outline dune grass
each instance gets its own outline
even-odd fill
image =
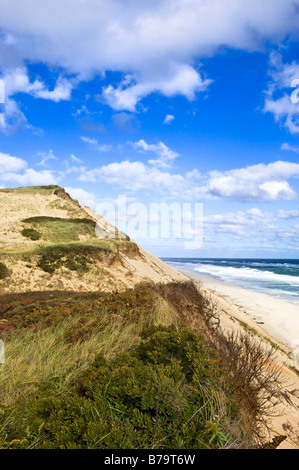
[[[9,188],[4,188],[0,189],[0,192],[4,192],[9,193],[13,192],[14,193],[35,193],[48,194],[52,194],[54,190],[58,190],[60,186],[54,185],[48,185],[44,186],[29,186],[25,187]]]
[[[79,241],[82,237],[86,239],[92,239],[96,237],[95,228],[96,223],[93,220],[85,218],[64,218],[39,216],[41,217],[33,217],[22,220],[26,225],[30,224],[30,228],[24,229],[38,232],[40,234],[40,238],[46,242],[55,243],[63,243]]]
[[[111,248],[106,244],[94,246],[81,244],[69,244],[65,245],[46,246],[39,249],[38,254],[40,257],[37,266],[44,271],[49,273],[53,273],[62,266],[73,271],[82,272],[86,272],[89,270],[89,266],[94,262],[98,260],[102,261],[104,257],[112,253]]]
[[[274,397],[278,400],[279,390],[276,371],[266,369],[271,356],[247,336],[237,337],[223,337],[215,320],[215,314],[208,301],[194,285],[189,283],[142,284],[126,291],[109,293],[37,292],[0,296],[0,336],[5,344],[5,364],[0,365],[0,448],[131,448],[215,448],[248,446],[256,441],[265,406]]]
[[[126,293],[116,293],[112,296],[108,294],[46,293],[39,293],[4,296],[1,300],[2,322],[10,327],[1,334],[6,346],[6,362],[0,368],[0,397],[6,403],[13,403],[18,396],[26,395],[28,391],[42,381],[58,377],[59,389],[67,392],[68,384],[78,373],[89,365],[97,354],[103,353],[108,359],[133,347],[138,343],[141,331],[147,326],[155,324],[168,325],[170,318],[158,314],[154,301],[146,290],[140,288],[137,292],[133,290]],[[172,324],[175,316],[170,312]]]

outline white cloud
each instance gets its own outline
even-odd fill
[[[278,161],[267,165],[260,164],[249,166],[244,168],[227,171],[223,173],[217,171],[211,172],[206,188],[208,194],[218,197],[222,197],[240,200],[274,200],[279,199],[286,200],[296,198],[296,195],[286,180],[294,176],[299,176],[299,164],[288,162]]]
[[[69,80],[59,77],[56,84],[54,89],[53,90],[49,90],[45,87],[43,87],[39,90],[32,94],[37,98],[39,98],[56,102],[58,102],[66,100],[70,100],[72,91],[73,85]]]
[[[186,184],[185,179],[182,175],[168,173],[138,161],[134,162],[126,161],[119,162],[121,163],[116,162],[103,166],[99,168],[87,171],[80,175],[79,180],[84,181],[91,181],[93,182],[104,181],[110,184],[115,184],[121,186],[129,191],[137,191],[147,189],[152,190],[167,191],[171,195],[178,195],[181,190],[185,189]]]
[[[0,152],[0,174],[2,174],[10,171],[15,172],[21,171],[27,167],[27,164],[25,160],[12,156]]]
[[[288,211],[280,209],[278,212],[278,217],[282,219],[298,219],[299,217],[299,209],[295,209]]]
[[[127,76],[118,87],[114,88],[111,84],[103,89],[102,95],[104,100],[109,106],[118,111],[125,110],[133,112],[136,110],[136,106],[139,101],[146,96],[154,92],[158,92],[168,97],[172,97],[179,94],[184,96],[190,100],[194,99],[196,91],[205,91],[212,80],[202,78],[198,72],[188,65],[183,64],[181,65],[170,66],[170,70],[166,76],[162,75],[157,80],[156,75],[152,78],[142,79],[135,83],[131,84]]]
[[[163,122],[163,124],[169,124],[176,118],[173,115],[167,114]]]
[[[8,135],[12,134],[22,126],[28,126],[26,117],[20,109],[17,103],[13,99],[6,98],[3,106],[3,110],[0,114],[0,130],[3,134]]]
[[[220,214],[214,214],[204,217],[203,223],[204,225],[204,233],[207,240],[212,243],[224,242],[226,236],[229,243],[234,239],[250,245],[252,248],[252,243],[256,243],[260,246],[265,247],[269,242],[272,249],[287,241],[289,247],[295,247],[298,245],[299,235],[298,224],[291,225],[288,221],[284,219],[298,218],[298,211],[278,211],[278,213],[263,212],[256,207],[246,211],[228,212]],[[221,235],[221,241],[219,240],[218,235]],[[291,214],[289,218],[288,214]]]
[[[299,147],[297,146],[293,146],[287,143],[283,143],[281,146],[281,150],[290,151],[295,153],[299,153]]]
[[[293,61],[291,64],[283,63],[281,54],[274,52],[270,55],[270,68],[269,73],[272,79],[266,92],[266,97],[263,112],[269,112],[273,114],[276,122],[281,124],[284,126],[293,134],[299,133],[299,99],[294,101],[294,93],[298,93],[299,85],[299,63]],[[281,148],[285,150],[287,148]]]
[[[85,136],[81,137],[81,139],[82,141],[90,145],[95,149],[102,152],[106,152],[111,150],[112,149],[112,145],[106,144],[99,144],[97,140],[94,138],[84,137]]]
[[[17,183],[23,186],[32,185],[43,185],[56,184],[60,179],[56,176],[55,176],[53,172],[48,170],[45,170],[38,172],[33,169],[26,169],[24,173],[21,174],[13,172],[7,172],[0,175],[1,181],[6,182],[12,182]]]
[[[28,72],[25,67],[18,67],[18,68],[6,70],[1,79],[4,86],[5,93],[4,108],[3,112],[0,113],[0,129],[4,134],[8,134],[12,133],[21,126],[26,126],[31,129],[31,126],[27,125],[27,119],[16,102],[11,98],[18,93],[25,93],[37,98],[50,100],[56,102],[63,100],[70,100],[73,84],[68,80],[59,77],[55,87],[53,90],[49,90],[44,83],[39,80],[35,80],[34,82],[30,82],[28,75]]]
[[[161,141],[157,144],[148,144],[143,138],[137,142],[133,143],[133,147],[137,150],[145,152],[150,152],[156,154],[158,158],[149,160],[148,162],[150,165],[162,168],[169,168],[172,164],[175,159],[180,155],[173,151]]]
[[[131,162],[126,160],[119,163],[115,162],[98,168],[81,172],[78,180],[95,182],[100,181],[118,185],[130,191],[149,190],[166,193],[168,197],[178,197],[191,200],[216,199],[222,198],[243,201],[263,201],[286,200],[294,199],[296,194],[287,180],[299,176],[299,164],[279,161],[268,164],[259,164],[223,172],[215,171],[202,175],[196,169],[183,175],[171,173],[165,170],[165,165],[152,165],[152,160],[146,163],[139,161]],[[141,141],[140,147],[148,148],[146,142]]]
[[[40,171],[40,172],[30,168],[27,168],[27,163],[25,160],[6,154],[0,152],[0,179],[3,184],[8,182],[17,183],[23,186],[30,185],[43,185],[54,184],[58,182],[60,178],[54,172],[47,170]]]
[[[48,151],[50,152],[39,152],[38,155],[42,157],[42,160],[38,163],[36,164],[39,166],[47,166],[48,159],[49,160],[58,160],[58,158],[53,154],[53,150]]]
[[[157,92],[169,97],[180,94],[191,100],[196,92],[205,90],[210,83],[195,66],[195,60],[212,55],[221,47],[250,51],[261,50],[265,43],[277,43],[298,30],[298,0],[242,0],[214,0],[209,2],[202,0],[153,0],[149,2],[113,0],[71,0],[44,2],[37,0],[1,0],[0,28],[1,32],[0,63],[4,70],[23,68],[26,61],[46,64],[50,67],[59,67],[64,73],[77,76],[79,80],[87,80],[106,71],[122,72],[128,77],[115,86],[110,85],[103,90],[103,97],[113,109],[134,111],[138,102],[150,93]],[[33,95],[56,101],[69,98],[72,84],[61,77],[53,90],[49,91],[39,80],[22,85],[30,88]]]
[[[70,157],[72,161],[76,162],[77,163],[81,163],[82,165],[83,161],[77,157],[76,157],[73,153]]]
[[[10,97],[18,93],[26,93],[35,97],[58,102],[62,100],[69,100],[71,96],[72,84],[69,80],[59,77],[53,90],[49,90],[43,82],[39,80],[35,80],[34,82],[30,82],[27,69],[23,66],[22,68],[10,69],[6,71],[2,78],[4,84],[6,97]]]
[[[95,195],[81,188],[66,187],[65,190],[69,193],[71,197],[78,200],[81,205],[91,207],[89,208],[95,209],[96,205],[96,200]]]

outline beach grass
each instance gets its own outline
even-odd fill
[[[1,187],[0,192],[11,193],[33,193],[50,194],[54,191],[60,188],[59,187],[58,185],[46,185],[44,186],[29,186],[25,187],[9,188],[2,188]]]
[[[96,237],[95,228],[96,223],[93,220],[85,218],[64,218],[39,216],[41,217],[32,217],[22,220],[25,224],[30,226],[30,228],[23,229],[28,231],[31,230],[39,233],[39,238],[49,243],[65,243],[78,241],[83,237],[87,239],[91,239]]]
[[[215,321],[215,313],[204,296],[191,282],[160,285],[144,283],[125,291],[108,293],[42,292],[2,295],[0,299],[0,334],[5,344],[6,362],[0,366],[0,448],[109,448],[113,443],[120,448],[203,448],[244,447],[257,438],[265,398],[277,393],[276,374],[268,374],[261,346],[248,340],[223,337]],[[267,391],[260,396],[253,383],[262,379]],[[249,357],[259,358],[255,365]]]

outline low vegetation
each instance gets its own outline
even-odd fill
[[[249,447],[259,444],[269,401],[282,397],[278,378],[280,373],[273,365],[272,350],[264,351],[261,345],[245,334],[238,336],[224,336],[218,327],[216,309],[191,282],[162,285],[142,284],[122,292],[105,293],[37,292],[0,296],[0,336],[5,342],[6,363],[0,366],[0,448],[142,448],[171,449]]]
[[[26,187],[10,188],[2,188],[1,187],[0,192],[12,193],[10,192],[17,193],[34,193],[49,194],[53,193],[53,191],[60,189],[59,186],[55,185],[46,185],[44,186],[30,186]]]
[[[54,273],[56,269],[64,267],[72,271],[83,272],[81,273],[89,271],[89,266],[96,261],[102,261],[104,256],[112,253],[112,249],[106,244],[96,246],[80,244],[69,244],[67,245],[60,245],[43,247],[38,250],[39,260],[37,266],[44,271],[50,273]]]
[[[40,239],[41,238],[41,234],[35,230],[33,229],[23,229],[21,233],[24,237],[29,238],[31,240],[35,241]]]
[[[85,218],[64,218],[40,216],[38,217],[32,217],[22,220],[26,225],[30,224],[31,228],[25,228],[22,232],[23,236],[25,231],[27,233],[33,232],[38,233],[40,238],[46,242],[51,243],[63,243],[79,241],[82,237],[86,239],[91,239],[96,238],[95,229],[96,224],[93,220]]]
[[[1,262],[0,263],[0,280],[4,279],[9,276],[9,271],[5,264]]]

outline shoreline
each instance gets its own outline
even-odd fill
[[[292,350],[299,360],[299,306],[285,300],[275,298],[263,293],[251,290],[235,284],[227,283],[212,276],[183,269],[177,269],[183,274],[201,285],[204,290],[207,290],[215,295],[221,300],[225,300],[245,314],[244,320],[247,320],[263,330],[267,334],[272,337],[273,341],[285,346],[288,350]]]
[[[290,345],[293,337],[299,338],[299,307],[284,300],[279,300],[257,292],[248,290],[240,286],[226,283],[213,277],[181,269],[177,270],[201,286],[200,287],[211,300],[217,303],[221,328],[225,331],[245,331],[261,340],[266,346],[270,344],[275,350],[275,355],[274,359],[280,370],[280,380],[284,391],[290,399],[290,403],[283,401],[273,403],[273,417],[268,419],[270,435],[270,440],[277,436],[286,435],[285,439],[276,449],[299,449],[299,350],[295,351]],[[281,311],[285,317],[294,324],[281,325]]]

